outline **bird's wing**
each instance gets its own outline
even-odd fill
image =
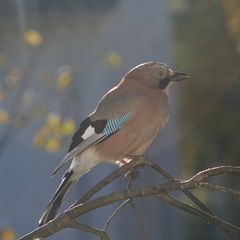
[[[128,91],[123,91],[117,87],[115,87],[103,96],[94,112],[87,117],[80,125],[80,127],[77,131],[73,136],[71,145],[68,152],[63,159],[55,169],[51,175],[55,175],[61,167],[70,160],[90,147],[95,145],[104,140],[122,128],[127,121],[134,117],[136,106],[140,101],[142,97],[141,95],[132,92],[130,95]]]
[[[77,155],[81,153],[90,147],[93,146],[107,138],[118,131],[118,130],[122,128],[125,123],[131,118],[132,118],[134,114],[133,110],[130,110],[114,118],[110,118],[101,120],[93,120],[89,117],[84,120],[81,124],[80,127],[74,135],[68,152],[63,159],[55,169],[51,175],[55,175],[58,171],[66,163]]]

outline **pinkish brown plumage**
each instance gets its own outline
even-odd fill
[[[60,185],[43,214],[38,225],[42,225],[54,218],[63,200],[76,182],[83,175],[96,165],[104,161],[108,161],[113,163],[124,162],[125,157],[131,155],[143,155],[160,130],[166,123],[169,117],[169,109],[168,94],[169,86],[174,82],[186,79],[188,75],[173,71],[164,64],[152,61],[138,65],[127,73],[119,83],[103,96],[96,108],[81,124],[79,129],[73,136],[69,151],[54,171],[54,175],[65,163],[72,160],[69,170],[65,174]]]

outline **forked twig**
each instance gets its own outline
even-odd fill
[[[106,231],[102,230],[92,227],[91,227],[87,225],[78,223],[77,221],[72,221],[74,222],[70,222],[68,226],[69,228],[73,228],[80,229],[82,231],[90,233],[95,235],[99,237],[101,237],[102,240],[110,240]]]
[[[199,187],[202,187],[217,191],[218,191],[231,194],[232,195],[235,197],[240,198],[240,191],[239,191],[232,189],[217,185],[204,182],[200,182],[199,185]]]
[[[224,221],[217,217],[209,214],[201,210],[189,205],[182,202],[178,200],[169,194],[165,194],[167,193],[163,194],[160,194],[159,196],[162,200],[175,207],[191,214],[195,216],[197,216],[203,219],[206,219],[208,223],[209,222],[213,223],[220,227],[231,239],[235,240],[239,240],[240,238],[240,229],[237,227],[229,223]]]
[[[106,231],[97,229],[84,225],[75,222],[77,218],[95,209],[100,208],[118,201],[125,201],[110,217],[106,229],[114,217],[127,203],[131,199],[132,199],[150,196],[154,197],[158,196],[169,204],[188,213],[189,213],[217,226],[227,233],[230,238],[235,240],[240,238],[240,228],[223,220],[212,214],[182,202],[176,199],[170,195],[171,192],[180,191],[188,191],[199,187],[203,187],[225,192],[233,195],[239,197],[239,192],[234,190],[211,184],[203,183],[209,178],[216,175],[228,173],[235,174],[240,174],[240,167],[228,166],[223,166],[207,169],[198,173],[191,178],[185,181],[180,181],[176,179],[170,179],[171,181],[165,183],[148,186],[135,189],[131,189],[102,196],[91,200],[91,198],[94,194],[113,181],[113,180],[129,171],[130,169],[143,164],[150,165],[162,172],[162,169],[159,170],[158,165],[152,163],[144,157],[141,157],[136,160],[117,170],[97,184],[86,193],[81,198],[78,202],[66,211],[48,223],[36,229],[32,232],[18,239],[21,240],[27,240],[39,238],[45,238],[64,228],[73,227],[90,232],[104,239],[109,239]]]

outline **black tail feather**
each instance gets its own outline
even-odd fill
[[[75,184],[76,180],[71,180],[71,177],[73,173],[72,171],[67,171],[63,177],[62,181],[54,195],[40,219],[39,222],[39,226],[41,226],[45,224],[51,220],[54,219],[60,207],[63,200],[67,195],[71,189],[74,184]]]

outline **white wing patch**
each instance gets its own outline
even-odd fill
[[[95,135],[95,129],[90,125],[85,131],[84,133],[81,137],[85,140],[89,137],[93,135],[94,133]]]
[[[82,134],[81,136],[74,135],[73,139],[74,141],[74,138],[80,137],[81,139],[80,143],[68,152],[63,159],[55,169],[52,174],[53,175],[67,162],[90,147],[95,145],[102,141],[103,140],[123,127],[124,123],[128,121],[133,115],[134,112],[131,109],[130,111],[116,118],[105,120],[104,119],[102,123],[104,124],[100,133],[95,133],[95,128],[98,127],[94,124],[93,123],[94,128],[89,124],[83,134],[82,133],[81,131],[77,132],[78,135]],[[89,117],[87,120],[89,121]]]

